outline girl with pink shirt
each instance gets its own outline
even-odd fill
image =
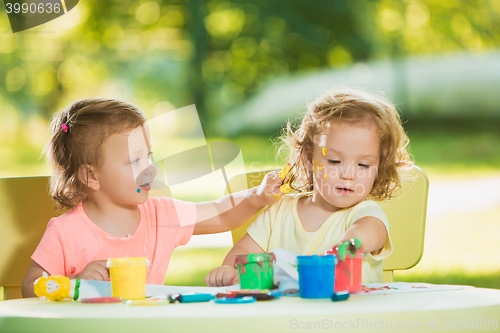
[[[56,113],[51,124],[51,137],[44,151],[54,168],[50,183],[50,193],[60,208],[69,209],[63,215],[50,220],[45,233],[32,257],[33,261],[23,281],[22,290],[24,298],[34,296],[33,282],[45,272],[54,275],[63,275],[73,278],[107,281],[109,274],[105,264],[108,259],[114,257],[147,257],[149,261],[147,284],[163,284],[170,257],[175,247],[186,244],[193,234],[215,233],[231,230],[243,224],[266,205],[276,202],[275,195],[280,195],[279,187],[282,181],[276,173],[268,174],[259,187],[225,196],[213,202],[191,203],[164,197],[149,197],[149,191],[157,171],[151,157],[151,143],[147,120],[141,110],[134,105],[119,100],[91,98],[75,102],[63,111]]]

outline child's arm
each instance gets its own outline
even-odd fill
[[[378,254],[380,250],[385,244],[387,237],[387,231],[385,226],[382,221],[374,217],[367,216],[360,219],[353,223],[353,225],[344,232],[339,242],[342,243],[356,237],[360,240],[363,247],[363,252],[367,253]]]
[[[35,293],[34,292],[34,284],[35,280],[42,276],[43,272],[45,272],[45,270],[39,265],[34,261],[33,260],[24,279],[21,287],[22,295],[24,298],[29,297],[36,297]]]
[[[87,264],[81,273],[69,276],[67,276],[71,279],[82,279],[102,281],[107,281],[109,276],[108,269],[106,266],[106,260],[97,260],[91,262]],[[34,282],[46,271],[39,265],[34,261],[33,261],[29,268],[27,273],[23,281],[21,289],[23,297],[35,297],[34,288]]]
[[[266,205],[270,205],[277,201],[276,195],[282,195],[279,189],[283,180],[277,176],[278,172],[272,171],[267,174],[260,185],[251,189],[224,196],[216,201],[200,203],[196,203],[197,215],[197,222],[194,230],[194,234],[202,234],[215,233],[227,231],[234,229],[242,225],[256,214]]]
[[[230,285],[238,283],[239,277],[238,269],[234,267],[235,255],[253,253],[263,253],[265,252],[247,233],[229,252],[225,258],[221,266],[214,269],[206,275],[205,282],[208,286],[217,287]]]

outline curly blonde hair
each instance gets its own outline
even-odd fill
[[[368,198],[375,200],[384,200],[394,198],[401,187],[402,176],[413,164],[407,151],[409,140],[402,126],[400,117],[394,105],[382,97],[349,88],[336,88],[327,92],[308,105],[306,114],[297,129],[293,129],[290,120],[280,139],[282,143],[279,152],[288,154],[287,161],[292,164],[291,175],[292,188],[299,192],[306,191],[312,191],[314,187],[312,172],[308,170],[308,153],[312,153],[314,144],[320,135],[324,134],[331,125],[346,124],[358,124],[364,126],[371,124],[375,126],[380,138],[380,150],[378,174]]]
[[[102,144],[106,138],[114,134],[121,133],[144,124],[147,120],[141,110],[135,105],[114,99],[93,98],[76,101],[65,109],[54,114],[49,129],[51,133],[51,137],[44,149],[44,154],[53,168],[53,174],[50,179],[50,194],[57,203],[57,209],[72,208],[87,198],[87,185],[80,180],[79,175],[80,166],[89,165],[100,167],[103,159],[102,154]]]

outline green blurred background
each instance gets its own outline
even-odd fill
[[[239,144],[248,171],[277,167],[282,163],[275,158],[275,140],[287,119],[296,119],[304,112],[305,106],[325,89],[341,84],[382,92],[397,104],[411,141],[410,147],[416,163],[429,174],[431,193],[424,256],[420,264],[408,271],[396,273],[396,280],[464,284],[500,288],[500,241],[500,190],[497,186],[500,178],[500,51],[500,2],[496,0],[405,0],[285,1],[83,0],[67,14],[43,25],[13,34],[4,7],[0,1],[0,177],[49,174],[49,169],[39,155],[48,137],[47,126],[52,113],[81,98],[99,96],[124,99],[140,106],[149,118],[191,104],[195,104],[208,141],[223,140]],[[191,248],[175,251],[166,279],[169,284],[202,285],[204,276],[212,268],[220,264],[229,247]]]

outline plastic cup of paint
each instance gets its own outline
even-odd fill
[[[364,256],[363,251],[357,251],[353,256],[348,250],[344,261],[339,260],[336,266],[335,275],[335,283],[334,292],[340,292],[347,291],[351,293],[361,291],[362,285],[362,263]],[[327,250],[326,254],[331,254],[336,255],[337,253],[336,249],[332,249],[328,251]]]
[[[237,255],[235,259],[235,269],[238,264],[239,277],[240,279],[240,289],[273,289],[273,281],[274,271],[273,263],[276,259],[273,253],[256,253],[252,254]]]
[[[334,291],[335,265],[337,260],[335,255],[325,255],[323,256],[314,255],[310,256],[298,256],[299,294],[301,298],[309,298],[313,299],[324,298],[330,298]]]
[[[107,266],[109,270],[111,282],[112,294],[113,297],[121,297],[124,299],[131,299],[133,300],[145,298],[145,292],[147,272],[147,266],[150,264],[146,257],[130,257],[128,258],[112,258],[107,261]]]

